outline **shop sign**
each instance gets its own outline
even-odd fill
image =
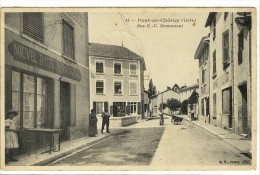
[[[80,81],[81,77],[80,71],[53,58],[25,45],[19,42],[14,40],[13,43],[9,43],[9,50],[15,60],[35,67],[48,71],[55,73],[61,76],[65,77],[78,81]]]
[[[228,82],[229,80],[229,72],[226,73],[219,78],[213,82],[213,89],[214,89]]]

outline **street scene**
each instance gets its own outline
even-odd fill
[[[55,166],[86,166],[129,165],[174,166],[187,166],[187,162],[192,166],[200,164],[215,165],[220,165],[224,164],[229,165],[251,165],[251,158],[244,155],[236,149],[211,133],[199,127],[192,123],[185,121],[180,125],[174,126],[171,122],[170,118],[165,118],[165,127],[158,127],[159,119],[155,119],[145,122],[141,122],[125,129],[115,130],[115,133],[108,138],[97,143],[92,146],[85,148],[65,157],[59,159],[48,165]],[[116,142],[120,142],[120,144],[113,144]]]
[[[112,9],[105,11],[94,9],[78,12],[67,11],[47,12],[42,9],[38,12],[28,11],[17,12],[7,9],[2,11],[5,23],[3,27],[4,35],[4,71],[4,92],[2,101],[5,105],[3,110],[5,117],[3,121],[5,129],[1,145],[5,156],[1,156],[5,171],[14,168],[49,168],[53,170],[68,170],[78,166],[83,170],[134,170],[135,166],[143,170],[216,170],[220,169],[235,170],[255,170],[256,152],[256,39],[256,10],[252,8],[205,9],[201,11],[197,9],[148,9],[143,10],[139,9]]]

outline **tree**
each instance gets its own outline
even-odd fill
[[[195,91],[197,90],[194,90],[189,98],[189,104],[192,104],[190,105],[195,104],[199,101],[198,100],[199,94]]]
[[[148,96],[149,98],[154,95],[156,94],[156,87],[153,83],[152,79],[150,79],[149,84],[148,92]]]
[[[182,114],[187,114],[188,113],[187,109],[189,101],[187,99],[185,100],[181,103],[181,108]]]
[[[179,100],[172,98],[171,99],[167,99],[167,101],[166,105],[171,111],[175,111],[176,109],[181,107],[181,102]]]
[[[167,90],[171,90],[171,87],[169,86],[167,86]]]

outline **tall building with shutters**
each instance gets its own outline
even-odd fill
[[[91,88],[90,93],[91,98],[90,104],[91,108],[95,109],[98,116],[104,111],[108,110],[112,117],[138,116],[144,116],[144,70],[146,69],[144,59],[140,56],[125,47],[121,46],[93,43],[89,43],[89,51],[90,57],[89,61],[90,69],[90,84]]]
[[[252,49],[251,27],[252,19],[251,12],[210,12],[207,19],[205,26],[210,28],[210,35],[206,38],[204,37],[201,41],[195,54],[195,59],[199,59],[201,72],[200,77],[200,98],[204,97],[209,98],[209,103],[208,122],[214,125],[231,131],[232,132],[244,135],[249,138],[251,138],[252,130],[252,104],[253,100],[252,95]],[[202,52],[209,48],[207,60],[204,59]],[[203,107],[200,102],[200,112]],[[206,83],[202,82],[206,79]],[[205,70],[204,75],[202,70]]]
[[[89,105],[89,89],[88,34],[88,13],[60,12],[58,13],[54,12],[50,13],[42,12],[31,12],[17,13],[7,12],[4,14],[5,24],[4,28],[5,36],[5,110],[13,109],[19,111],[17,119],[18,127],[22,133],[23,129],[38,128],[55,128],[62,129],[61,141],[70,140],[86,136],[88,128],[88,116],[90,112]],[[43,138],[46,138],[30,132],[30,140],[36,140],[36,147],[42,147],[49,143]],[[28,146],[23,141],[26,137],[21,137],[20,140],[22,147]]]

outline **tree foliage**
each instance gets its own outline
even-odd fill
[[[175,111],[176,109],[181,107],[181,102],[179,100],[172,98],[171,99],[167,99],[167,101],[166,105],[171,111]]]
[[[149,98],[154,95],[156,94],[156,87],[153,83],[152,79],[150,79],[149,84],[148,92],[148,96]]]
[[[198,102],[198,99],[199,95],[196,91],[195,89],[189,98],[189,104],[194,104]]]
[[[181,108],[182,114],[187,114],[188,113],[187,109],[189,101],[187,99],[185,100],[181,103]]]

